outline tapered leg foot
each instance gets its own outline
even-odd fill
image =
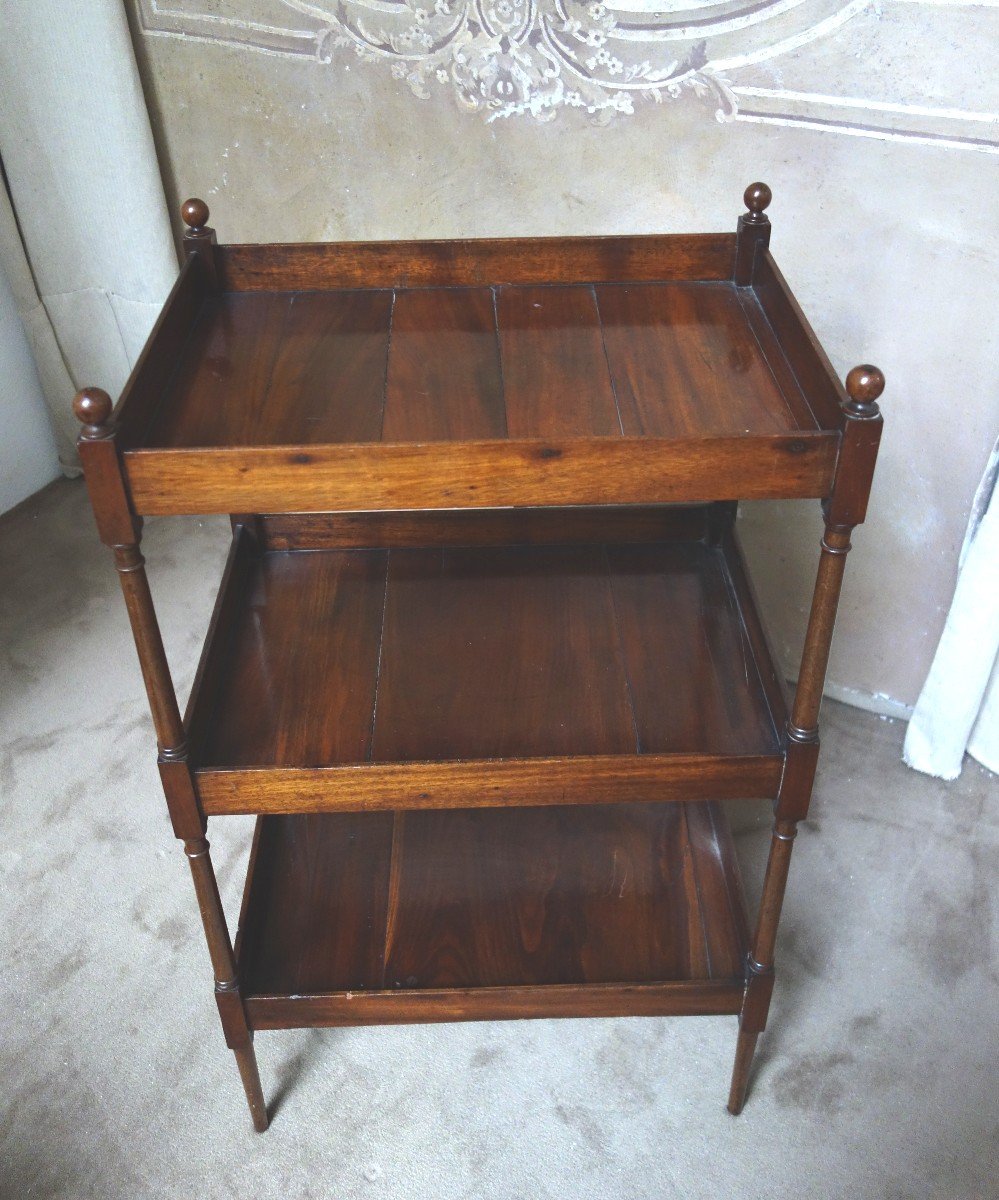
[[[740,1028],[728,1102],[728,1111],[735,1116],[741,1113],[745,1101],[750,1072],[759,1034]]]
[[[243,1047],[233,1048],[251,1114],[254,1127],[257,1132],[265,1132],[270,1124],[262,1090],[253,1043]]]

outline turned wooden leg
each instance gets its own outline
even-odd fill
[[[775,807],[775,819],[757,922],[747,960],[746,987],[728,1105],[729,1112],[739,1114],[744,1104],[754,1054],[760,1033],[765,1031],[774,982],[775,943],[798,822],[807,817],[818,752],[818,713],[846,556],[850,547],[850,527],[833,527],[827,521],[805,644],[792,713],[785,727],[785,769]]]
[[[734,1115],[741,1113],[746,1097],[750,1072],[759,1034],[740,1027],[728,1102],[728,1111]]]
[[[184,844],[196,891],[215,977],[215,996],[227,1045],[234,1052],[255,1128],[259,1133],[268,1129],[268,1118],[253,1046],[253,1033],[248,1024],[240,993],[236,965],[211,860],[209,843],[204,837],[187,839]]]
[[[728,1105],[730,1113],[737,1114],[743,1109],[751,1066],[759,1035],[765,1030],[774,984],[774,949],[777,929],[787,881],[792,846],[796,833],[796,823],[778,819],[774,826],[759,913],[751,951],[747,958],[747,984],[740,1017],[740,1029]]]
[[[251,1039],[245,1046],[233,1048],[255,1130],[263,1133],[268,1129],[269,1119],[261,1085],[254,1048]]]

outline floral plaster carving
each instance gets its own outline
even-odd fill
[[[140,14],[146,31],[237,43],[273,53],[304,54],[329,63],[346,53],[385,64],[421,98],[428,98],[435,87],[451,88],[459,103],[492,119],[526,114],[548,120],[562,107],[583,109],[590,114],[633,113],[636,98],[660,102],[690,91],[715,98],[719,120],[733,115],[737,106],[721,70],[821,35],[867,4],[867,0],[657,0],[655,11],[641,11],[646,0],[628,0],[614,8],[598,0],[298,0],[272,0],[258,20],[227,15],[227,6],[207,0],[140,0]],[[284,9],[286,28],[272,19]]]
[[[361,0],[135,0],[143,29],[149,34],[237,44],[264,53],[305,56],[331,64],[348,55],[385,65],[420,98],[429,98],[437,88],[449,90],[463,106],[492,120],[525,115],[548,121],[564,108],[583,110],[597,121],[635,112],[636,101],[663,102],[691,93],[712,99],[717,119],[803,125],[819,130],[996,152],[999,148],[999,115],[738,84],[731,75],[829,36],[861,13],[878,12],[872,0]],[[959,4],[965,0],[913,0],[926,5]]]
[[[334,48],[350,48],[365,58],[390,57],[394,76],[407,82],[416,95],[427,98],[434,83],[451,87],[462,106],[487,113],[490,119],[526,114],[549,120],[560,107],[582,108],[589,113],[633,113],[636,96],[657,101],[679,96],[684,88],[716,96],[721,112],[729,113],[735,109],[723,80],[708,69],[704,41],[669,46],[653,57],[645,40],[624,40],[618,16],[597,0],[506,0],[474,0],[470,3],[437,0],[432,9],[406,4],[394,5],[390,18],[385,5],[377,21],[357,3],[345,0],[336,7],[337,26],[327,35]]]

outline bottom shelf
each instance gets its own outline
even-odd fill
[[[238,947],[242,991],[254,1029],[546,1016],[712,1013],[738,1013],[741,1004],[748,933],[741,883],[725,815],[714,802],[275,816],[259,817],[247,884]]]

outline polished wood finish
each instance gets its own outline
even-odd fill
[[[830,650],[832,633],[845,567],[846,556],[851,547],[849,530],[827,528],[821,544],[821,553],[803,654],[789,727],[794,735],[804,739],[817,730],[818,712]]]
[[[204,837],[184,841],[185,853],[188,858],[215,977],[215,995],[227,1044],[234,1052],[255,1129],[261,1133],[267,1129],[269,1121],[252,1044],[253,1037],[242,1003],[236,965],[214,873],[211,865],[209,843]]]
[[[885,387],[885,377],[878,367],[868,364],[861,364],[851,369],[846,378],[844,387],[850,399],[844,404],[844,411],[848,417],[864,419],[876,418],[879,414],[877,402]]]
[[[74,399],[74,412],[83,424],[79,446],[94,510],[103,539],[111,545],[141,667],[159,749],[158,766],[175,835],[184,841],[214,973],[217,1005],[227,1044],[234,1051],[255,1129],[266,1131],[268,1119],[252,1044],[252,1036],[240,995],[238,975],[205,833],[207,824],[195,791],[188,761],[188,747],[139,546],[141,522],[130,509],[115,442],[117,429],[113,422],[110,396],[98,389],[84,389]]]
[[[209,209],[206,203],[198,198],[190,198],[181,205],[181,216],[192,235],[204,229],[210,217]]]
[[[80,435],[81,440],[99,440],[108,435],[106,429],[113,410],[113,402],[107,392],[99,388],[86,388],[77,393],[73,402],[74,414],[83,426]]]
[[[142,523],[133,512],[122,473],[116,441],[117,428],[112,416],[112,402],[108,393],[98,388],[83,388],[73,399],[74,412],[82,427],[77,446],[100,539],[109,547],[137,543]]]
[[[210,298],[204,306],[178,365],[168,400],[161,405],[147,437],[146,444],[170,443],[175,424],[182,419],[189,443],[199,446],[225,446],[233,443],[254,445],[259,439],[258,427],[272,423],[271,411],[267,403],[271,376],[288,312],[288,296],[266,295],[223,295]],[[307,393],[303,399],[304,421],[308,421],[312,407]]]
[[[269,555],[246,567],[244,592],[233,600],[232,614],[224,627],[223,661],[209,660],[209,670],[218,676],[217,692],[201,718],[206,728],[192,731],[202,748],[196,765],[271,766],[307,766],[363,762],[369,758],[374,704],[379,677],[379,653],[386,585],[384,551]]]
[[[742,1111],[745,1101],[751,1067],[759,1037],[758,1033],[740,1029],[727,1107],[731,1115],[739,1115]]]
[[[728,283],[671,283],[561,287],[233,293],[205,297],[166,400],[144,442],[146,448],[418,442],[530,441],[613,437],[702,439],[738,434],[759,437],[815,430],[815,418],[804,408],[778,342],[770,338],[765,358],[757,332],[746,315],[746,297]]]
[[[408,763],[375,763],[336,767],[289,767],[199,768],[194,775],[201,807],[207,815],[234,815],[252,813],[314,813],[326,811],[371,811],[405,809],[578,804],[709,799],[772,798],[780,785],[783,763],[781,753],[722,757],[714,754],[623,755]]]
[[[137,509],[148,516],[187,512],[315,512],[425,508],[436,509],[703,502],[718,499],[783,499],[825,496],[837,460],[838,438],[824,432],[770,437],[756,447],[747,446],[745,437],[672,440],[620,438],[541,442],[443,442],[430,449],[424,444],[222,448],[128,452],[124,458],[130,492]]]
[[[750,185],[743,194],[747,212],[739,218],[737,230],[736,260],[734,271],[734,282],[741,287],[748,287],[753,283],[756,271],[756,264],[760,254],[769,244],[771,229],[769,218],[764,214],[772,199],[771,189],[764,183],[758,182]]]
[[[490,510],[420,510],[377,512],[264,515],[259,521],[258,538],[263,550],[305,550],[429,546],[471,546],[564,545],[576,543],[660,542],[676,540],[699,541],[707,537],[709,506],[665,505],[661,506],[576,507],[564,508],[548,507]]]
[[[808,399],[808,403],[823,429],[843,428],[844,416],[841,406],[846,398],[843,388],[835,371],[769,250],[761,249],[757,257],[752,291],[780,346],[789,367]]]
[[[255,1028],[580,1015],[739,1013],[739,1033],[728,1108],[741,1111],[773,991],[778,927],[797,824],[806,816],[819,752],[818,712],[851,528],[864,519],[881,432],[882,373],[867,363],[851,371],[844,390],[770,254],[769,187],[751,184],[736,234],[310,246],[219,247],[202,200],[183,205],[185,264],[117,405],[95,388],[79,393],[80,452],[100,537],[114,551],[160,746],[158,765],[175,833],[185,843],[214,973],[217,1006],[257,1130],[268,1124],[252,1040]],[[234,540],[185,717],[181,720],[139,548],[143,514],[227,512]],[[734,528],[739,499],[821,498],[826,526],[798,686],[789,700],[757,608]],[[719,799],[772,798],[775,822],[760,908],[751,932]],[[205,836],[208,815],[258,813],[236,946],[231,943]]]
[[[134,505],[143,514],[195,511],[311,511],[559,504],[613,504],[828,495],[836,463],[841,421],[813,407],[756,294],[721,280],[519,286],[515,285],[221,293],[202,283],[203,303],[193,321],[182,296],[172,306],[190,321],[190,336],[177,355],[179,365],[141,440],[128,439],[124,464]]]
[[[202,752],[201,741],[205,732],[210,728],[210,714],[218,692],[222,662],[214,647],[224,643],[244,597],[253,562],[252,534],[246,525],[237,524],[233,531],[233,536],[199,662],[189,695],[183,722],[189,754],[194,761],[198,761]]]
[[[245,291],[321,290],[362,287],[388,288],[477,287],[496,284],[531,285],[668,280],[723,280],[732,278],[735,238],[728,234],[682,234],[593,238],[528,238],[366,243],[238,245],[219,247],[220,278],[224,290]]]
[[[753,659],[743,614],[734,595],[730,572],[721,552],[700,548],[692,555],[688,547],[620,546],[608,549],[614,605],[640,752],[661,754],[677,750],[723,755],[752,755],[778,746],[774,723],[761,682],[761,668]],[[655,613],[669,614],[668,620],[653,620]]]
[[[207,226],[210,215],[208,205],[202,200],[193,198],[188,200],[182,205],[181,216],[187,226],[183,239],[183,247],[186,258],[198,260],[206,284],[211,291],[217,291],[219,280],[217,249],[217,241],[215,231]]]
[[[833,492],[824,506],[825,530],[797,685],[786,729],[786,766],[776,803],[771,845],[758,915],[747,964],[747,990],[740,1018],[740,1029],[728,1107],[733,1114],[741,1113],[749,1082],[751,1064],[759,1034],[765,1029],[773,987],[776,941],[798,822],[807,816],[819,748],[818,715],[853,524],[864,518],[882,426],[877,400],[883,391],[885,379],[879,369],[866,363],[850,371],[842,410],[845,429]]]
[[[627,678],[620,658],[605,553],[601,547],[541,548],[391,551],[388,560],[388,579],[372,758],[376,761],[460,760],[631,754],[637,751]]]
[[[885,386],[884,376],[878,368],[866,363],[852,369],[846,378],[847,399],[842,407],[846,418],[842,445],[832,492],[824,507],[827,525],[837,529],[850,528],[863,522],[866,517],[868,499],[882,433],[883,421],[877,402]]]
[[[730,525],[720,535],[719,544],[724,554],[735,599],[740,611],[753,660],[759,672],[760,681],[775,728],[779,731],[784,729],[790,708],[789,691],[779,665],[781,660],[777,653],[761,616],[761,609],[738,538]]]
[[[788,407],[802,430],[823,429],[823,422],[810,407],[807,394],[801,386],[783,351],[781,344],[767,318],[754,291],[749,288],[736,290],[736,298],[742,309],[747,325],[755,340],[763,361],[773,376]]]
[[[389,898],[383,986],[438,989],[574,983],[650,982],[665,979],[741,979],[742,967],[734,932],[728,940],[736,953],[717,962],[708,960],[706,930],[721,918],[701,912],[697,873],[715,864],[715,849],[692,845],[686,829],[684,805],[639,807],[636,819],[626,806],[616,806],[604,826],[605,809],[587,809],[586,818],[558,809],[520,811],[527,819],[512,821],[504,810],[406,815],[395,818],[398,861]]]
[[[116,435],[119,451],[141,444],[147,435],[169,384],[174,380],[176,368],[186,347],[189,336],[201,313],[210,291],[209,279],[200,256],[195,255],[186,259],[163,308],[122,392],[116,408]]]
[[[756,665],[742,607],[734,592],[724,552],[699,542],[539,547],[494,547],[256,553],[252,540],[237,533],[237,552],[225,594],[224,636],[213,635],[200,676],[213,681],[212,698],[201,685],[191,723],[197,785],[207,811],[233,811],[241,788],[251,789],[253,811],[275,811],[270,805],[344,806],[449,806],[453,804],[580,802],[585,794],[654,799],[658,789],[730,796],[734,787],[768,795],[779,773],[780,747],[761,672],[772,678],[774,667]],[[407,764],[404,772],[378,770],[380,764]],[[337,777],[326,768],[364,766]],[[617,755],[656,761],[615,762]],[[270,768],[298,769],[277,776]],[[736,773],[726,758],[741,760]]]
[[[744,201],[748,211],[743,219],[744,223],[761,225],[769,223],[764,214],[772,201],[772,192],[767,184],[760,182],[749,184],[744,194]]]
[[[505,426],[510,438],[563,438],[615,436],[623,432],[593,287],[533,287],[496,289],[496,324],[499,332],[506,413]]]
[[[115,563],[131,623],[149,702],[160,754],[177,755],[183,752],[185,741],[180,715],[145,571],[144,560],[137,544],[114,547]]]
[[[392,292],[368,290],[331,293],[299,293],[292,297],[285,316],[265,402],[250,436],[255,444],[268,445],[286,438],[288,411],[294,406],[297,440],[310,443],[370,442],[379,440],[383,428],[389,336],[393,299]]]
[[[598,287],[597,294],[610,367],[614,379],[624,434],[629,437],[680,438],[783,435],[800,426],[761,354],[734,289],[726,284],[708,285],[679,283],[666,286],[648,285]]]
[[[485,441],[506,437],[506,426],[501,369],[495,327],[494,297],[491,289],[400,291],[396,293],[392,316],[391,345],[385,393],[385,414],[381,435],[384,442],[452,442]]]
[[[402,989],[387,991],[250,996],[245,1008],[254,1030],[544,1018],[658,1016],[733,1015],[739,1012],[746,984],[741,981],[686,981],[646,984],[582,984],[409,991]]]
[[[497,989],[520,991],[521,1007],[505,1015],[531,1016],[532,988],[540,1015],[547,1011],[546,988],[688,982],[728,984],[725,1011],[731,1011],[733,986],[742,989],[747,944],[744,905],[724,816],[714,805],[651,805],[548,809],[492,810],[264,818],[245,911],[240,968],[251,1012],[258,1013],[261,997],[310,997],[359,991],[395,995],[401,1021],[424,990],[440,995],[461,992],[467,1017],[475,1016],[474,989],[485,989],[482,1002],[494,1009]],[[588,1011],[586,990],[572,996],[579,1013]],[[388,1002],[383,1019],[392,1019]]]

